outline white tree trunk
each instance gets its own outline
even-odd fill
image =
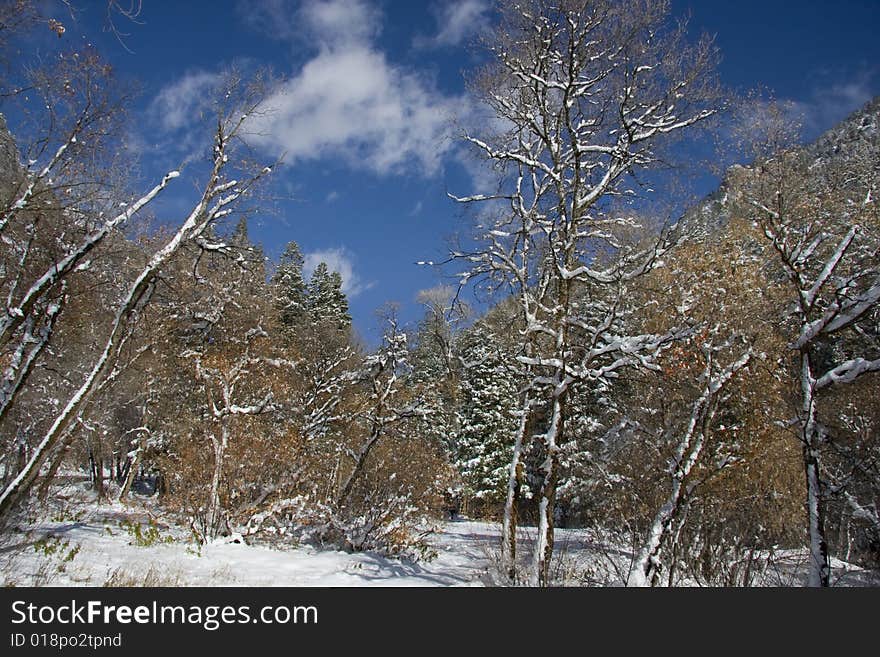
[[[711,424],[714,412],[710,407],[714,398],[738,371],[747,365],[751,357],[751,351],[748,351],[717,375],[712,376],[712,350],[707,347],[704,375],[705,383],[701,394],[692,404],[690,418],[677,446],[671,472],[671,483],[669,495],[655,516],[645,542],[637,554],[627,579],[627,586],[653,586],[657,580],[661,566],[660,555],[664,540],[672,528],[689,492],[686,482],[693,469],[699,462],[706,440],[706,425]]]
[[[830,568],[824,522],[824,507],[822,499],[820,472],[820,457],[817,443],[819,438],[816,423],[815,394],[810,358],[807,350],[802,350],[801,355],[802,428],[803,454],[807,493],[808,533],[810,555],[809,560],[808,585],[812,587],[828,587],[830,582]]]
[[[142,448],[138,448],[135,452],[124,480],[117,497],[117,501],[121,502],[125,500],[129,493],[138,469],[142,452]]]
[[[220,128],[214,152],[214,165],[202,196],[180,228],[164,246],[152,256],[141,272],[134,280],[117,312],[103,348],[89,373],[34,449],[26,466],[0,494],[0,521],[5,520],[14,506],[30,488],[38,476],[40,469],[59,440],[87,405],[101,381],[111,368],[115,354],[129,327],[129,321],[139,307],[149,299],[156,276],[162,268],[183,245],[201,235],[211,222],[232,212],[228,207],[240,197],[247,185],[239,186],[237,181],[220,183],[220,174],[227,160],[226,150],[230,137],[236,133],[226,134]],[[158,194],[171,179],[177,177],[178,172],[170,172],[161,183],[138,202],[141,207]],[[272,171],[267,167],[259,176]],[[243,117],[235,128],[240,127]]]
[[[211,433],[210,437],[214,454],[214,461],[208,507],[206,514],[205,541],[215,538],[219,535],[222,514],[221,507],[220,492],[225,454],[228,443],[228,430],[225,417],[221,421],[221,436],[219,440],[215,434]]]
[[[557,439],[561,432],[563,417],[563,402],[561,398],[564,390],[554,395],[551,421],[543,440],[547,456],[541,467],[543,479],[540,493],[538,531],[534,552],[532,571],[530,580],[533,586],[548,586],[550,582],[550,568],[554,544],[554,510],[556,495],[556,486],[558,474],[558,450]]]
[[[520,413],[520,418],[515,436],[509,474],[502,526],[501,561],[502,568],[510,584],[515,584],[517,578],[516,567],[517,536],[518,506],[522,477],[522,467],[521,460],[522,448],[528,431],[530,408],[531,401],[528,394],[524,393]]]

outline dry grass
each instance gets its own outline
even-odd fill
[[[179,572],[158,571],[154,566],[150,566],[146,572],[139,573],[130,571],[123,565],[114,569],[103,583],[103,587],[179,587],[187,585]]]

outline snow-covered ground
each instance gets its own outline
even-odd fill
[[[187,538],[186,531],[152,519],[148,507],[99,504],[70,518],[61,518],[6,533],[0,546],[0,584],[48,586],[345,586],[490,586],[499,542],[498,524],[465,520],[446,523],[427,539],[435,557],[414,563],[369,553],[350,553],[304,546],[282,549],[239,543],[216,543],[199,548]],[[566,585],[619,584],[630,562],[632,551],[611,546],[582,530],[557,530],[554,579]],[[775,553],[772,564],[761,577],[761,583],[773,585],[799,585],[803,579],[805,554],[801,551]],[[834,582],[839,585],[880,585],[873,573],[834,560]],[[532,529],[522,529],[523,555],[526,560]]]
[[[465,522],[447,523],[442,530],[428,539],[437,557],[415,563],[368,553],[350,553],[306,547],[283,550],[256,545],[217,542],[200,548],[184,537],[182,531],[159,523],[150,525],[149,519],[122,506],[100,506],[73,521],[45,522],[7,536],[0,548],[0,584],[55,586],[82,585],[263,586],[481,586],[489,582],[486,575],[491,552],[498,540],[498,527],[489,523]]]

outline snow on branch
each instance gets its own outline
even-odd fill
[[[634,562],[627,581],[627,586],[650,586],[662,567],[661,554],[662,546],[685,500],[688,490],[686,482],[694,468],[698,463],[707,439],[706,427],[710,425],[714,414],[712,402],[737,373],[747,366],[752,356],[750,347],[734,361],[719,371],[714,361],[718,347],[705,346],[703,350],[705,361],[702,393],[691,403],[691,412],[687,424],[678,441],[670,467],[670,490],[668,496],[655,515],[646,539]]]
[[[229,183],[224,183],[221,178],[228,161],[227,148],[243,118],[230,131],[220,120],[215,137],[213,166],[200,198],[186,218],[166,244],[152,255],[139,274],[133,279],[116,312],[102,349],[88,373],[36,445],[28,461],[13,480],[8,483],[0,494],[0,516],[5,516],[32,484],[53,448],[76,420],[109,370],[130,323],[137,320],[137,310],[149,295],[155,279],[164,265],[186,244],[201,236],[232,202],[265,174],[266,169],[254,176],[230,196],[217,198],[229,189]],[[162,182],[117,218],[119,223],[130,217],[159,193],[178,173],[174,171],[165,176]],[[8,313],[2,323],[5,338],[16,319],[16,315]],[[97,243],[94,233],[77,251],[81,254],[77,260]],[[112,227],[105,224],[99,231],[109,232]],[[216,199],[216,204],[212,210],[207,210]]]
[[[165,175],[159,184],[117,216],[105,222],[97,229],[89,234],[76,246],[68,251],[65,256],[51,264],[37,279],[17,302],[7,305],[5,315],[0,321],[0,344],[8,343],[11,332],[18,327],[37,301],[55,284],[75,269],[85,256],[90,252],[112,231],[125,223],[164,190],[171,180],[179,176],[179,172],[173,171]]]
[[[880,359],[872,360],[867,360],[859,357],[847,361],[836,366],[818,378],[815,383],[815,389],[817,390],[837,384],[846,383],[850,383],[860,376],[866,373],[880,371]]]
[[[851,326],[870,310],[880,304],[880,274],[869,288],[851,299],[838,299],[833,302],[821,317],[804,325],[798,338],[793,345],[795,349],[800,349],[813,340],[820,334],[830,334]]]

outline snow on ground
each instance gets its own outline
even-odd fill
[[[351,553],[305,546],[283,549],[240,543],[215,543],[199,548],[187,536],[186,530],[156,520],[149,507],[114,505],[92,505],[88,510],[6,533],[0,544],[0,584],[23,586],[308,586],[331,587],[389,586],[490,586],[498,549],[500,529],[497,523],[462,520],[446,523],[427,539],[436,556],[416,563],[369,553]],[[554,580],[565,585],[620,584],[632,559],[632,551],[601,540],[584,530],[557,530]],[[792,550],[777,552],[756,583],[768,585],[797,586],[804,582],[805,551]],[[838,585],[879,585],[875,574],[834,559],[834,582]],[[522,528],[520,554],[525,568],[534,528]]]
[[[101,506],[76,521],[40,523],[27,531],[8,536],[0,550],[0,583],[5,585],[76,586],[124,585],[331,586],[482,586],[489,582],[486,575],[490,552],[498,540],[498,528],[489,523],[465,522],[447,523],[442,532],[429,538],[437,557],[416,563],[369,553],[350,553],[306,547],[283,550],[239,543],[214,543],[200,548],[171,528],[142,523],[138,532],[126,508],[119,506]]]

